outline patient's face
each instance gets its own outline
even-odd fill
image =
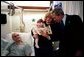
[[[16,33],[15,32],[12,36],[12,39],[16,42],[22,41],[21,40],[20,35]]]

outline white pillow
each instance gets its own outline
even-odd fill
[[[23,42],[29,44],[31,46],[35,45],[34,44],[34,40],[31,34],[31,32],[27,33],[20,33],[18,32]],[[13,32],[8,34],[5,36],[5,38],[9,43],[13,43],[14,42],[12,38],[12,33],[15,33]]]
[[[12,38],[12,33],[8,33],[10,34],[7,34],[5,38],[9,43],[13,43],[14,42]]]

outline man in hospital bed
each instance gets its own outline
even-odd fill
[[[7,56],[31,56],[32,51],[30,46],[28,44],[24,44],[22,40],[21,39],[21,38],[18,33],[13,33],[12,36],[13,41],[14,39],[14,43],[11,44],[7,49],[8,53]]]

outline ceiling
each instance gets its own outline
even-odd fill
[[[44,11],[45,9],[48,10],[50,6],[50,1],[7,1],[5,2],[12,3],[17,7],[19,6],[24,9],[29,9],[27,10],[31,9],[29,10],[34,9],[39,9]],[[8,8],[7,8],[9,4],[5,3],[1,1],[1,10],[4,11],[8,11]]]
[[[5,1],[7,2],[11,3],[10,2],[14,3],[14,5],[19,6],[32,6],[45,7],[49,7],[50,5],[50,1]]]

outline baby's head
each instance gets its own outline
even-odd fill
[[[39,27],[43,27],[43,20],[41,19],[40,18],[37,22],[37,26]]]

